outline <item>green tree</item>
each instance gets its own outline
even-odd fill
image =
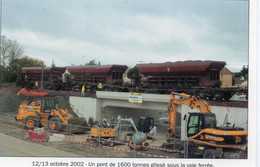
[[[7,82],[12,83],[12,82],[16,82],[18,78],[18,74],[15,72],[10,72],[7,79]]]
[[[18,86],[21,82],[21,75],[22,67],[45,67],[45,65],[43,61],[38,59],[27,57],[29,56],[26,56],[22,57],[18,60],[17,71],[16,73],[18,74],[17,81]]]
[[[234,77],[241,77],[242,76],[246,78],[248,75],[248,65],[244,65],[240,71],[241,72],[236,72],[234,73]]]
[[[97,60],[93,59],[91,60],[87,63],[84,65],[100,65],[100,62],[96,63],[96,61]]]
[[[133,84],[133,79],[135,84],[139,84],[140,82],[140,78],[141,80],[140,74],[137,68],[136,69],[136,65],[135,67],[130,69],[127,74],[127,76],[130,80],[131,78],[131,84]]]
[[[54,61],[53,59],[52,64],[51,66],[54,67],[56,66]]]
[[[243,78],[246,80],[248,80],[248,65],[244,65],[240,71],[241,72],[237,72],[233,73],[232,80],[232,85],[235,85],[235,78],[245,77]]]
[[[241,74],[247,81],[248,77],[248,65],[246,66],[244,65],[240,72],[241,72]]]
[[[40,67],[44,66],[45,68],[45,65],[43,61],[38,59],[27,57],[29,56],[24,56],[20,58],[19,61],[19,68],[21,69],[23,67]]]

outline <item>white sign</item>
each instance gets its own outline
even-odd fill
[[[143,98],[141,93],[130,93],[129,96],[129,102],[134,103],[143,103]]]

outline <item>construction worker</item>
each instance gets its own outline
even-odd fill
[[[35,88],[37,91],[39,84],[38,86],[38,81],[36,81],[35,84]]]
[[[103,87],[102,83],[99,83],[97,86],[97,90],[101,91]]]
[[[83,84],[82,88],[82,92],[81,96],[85,96],[85,86]]]

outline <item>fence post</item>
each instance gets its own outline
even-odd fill
[[[70,146],[71,148],[71,122],[69,125],[69,145],[68,149],[69,147],[68,151],[71,151]]]
[[[22,127],[22,139],[24,139],[24,128],[25,130],[24,121],[22,124],[23,129]]]
[[[188,151],[189,153],[188,148],[188,140],[184,140],[184,158],[188,158]]]
[[[189,144],[188,146],[189,142],[187,138],[187,158],[189,158]]]
[[[136,158],[136,144],[134,142],[134,153],[133,158]]]
[[[47,135],[48,135],[48,120],[46,120],[46,126],[45,127],[46,127],[46,132],[45,132],[46,134],[44,142],[47,145]],[[45,130],[44,131],[45,131]]]
[[[186,140],[182,141],[184,142],[184,151],[183,149],[184,153],[184,158],[186,158],[186,151],[187,153],[186,148]]]
[[[121,120],[119,123],[119,128],[118,139],[116,140],[120,141],[121,133]]]
[[[101,130],[99,126],[99,132],[98,145],[98,152],[99,158],[101,156],[100,153],[100,146],[101,142],[100,144],[101,134]]]

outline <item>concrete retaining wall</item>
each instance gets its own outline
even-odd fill
[[[97,109],[97,99],[95,98],[82,97],[70,96],[70,98],[69,98],[72,109],[81,117],[85,117],[88,121],[88,119],[91,115],[94,118],[96,118],[98,112]]]
[[[247,129],[248,128],[247,126],[248,114],[248,110],[247,108],[243,108],[229,107],[229,112],[228,109],[226,107],[212,106],[212,112],[216,114],[216,117],[218,121],[217,126],[219,126],[223,125],[225,118],[226,114],[228,114],[228,122],[230,122],[232,126],[235,124],[235,126],[240,127]]]

